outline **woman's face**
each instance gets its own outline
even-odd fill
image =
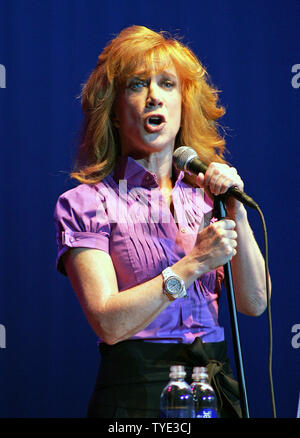
[[[158,151],[169,148],[172,154],[176,136],[180,128],[181,120],[181,100],[180,81],[174,66],[171,66],[164,71],[159,73],[155,73],[145,76],[142,71],[129,78],[118,94],[114,108],[114,125],[118,129],[120,138],[123,155],[130,155],[137,159]]]

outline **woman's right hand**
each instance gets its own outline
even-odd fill
[[[198,234],[196,242],[190,254],[197,263],[199,270],[201,274],[212,271],[218,267],[223,265],[230,261],[236,254],[237,240],[237,233],[235,230],[235,221],[228,219],[225,219],[218,221],[211,224],[205,228]]]

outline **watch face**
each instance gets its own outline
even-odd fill
[[[175,277],[171,277],[166,281],[165,286],[166,290],[170,293],[173,294],[177,294],[181,292],[182,290],[182,286],[180,281]]]

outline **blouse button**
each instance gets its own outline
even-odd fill
[[[152,188],[156,187],[157,184],[154,177],[150,174],[146,174],[143,179],[142,184],[142,185],[147,187]]]

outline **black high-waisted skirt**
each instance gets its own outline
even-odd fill
[[[241,417],[239,398],[238,384],[234,378],[227,356],[226,342],[208,343],[203,343],[199,337],[191,344],[147,342],[140,340],[133,340],[123,341],[114,345],[99,344],[101,360],[96,384],[88,406],[87,417],[100,418],[159,418],[159,411],[160,395],[169,380],[170,365],[184,365],[187,373],[186,381],[191,384],[191,375],[194,366],[206,366],[208,370],[210,381],[216,392],[218,398],[220,415],[223,418],[236,418]]]

